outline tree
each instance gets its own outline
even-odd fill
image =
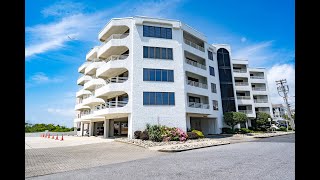
[[[233,132],[234,130],[234,126],[240,123],[243,123],[247,121],[247,119],[248,119],[246,114],[239,112],[226,112],[224,115],[224,119],[225,123],[229,126],[231,126],[232,130]]]
[[[269,123],[268,118],[270,118],[272,120],[270,115],[268,113],[262,112],[257,112],[256,117],[256,123],[257,127],[261,128],[265,128],[266,126],[270,125],[270,121]]]

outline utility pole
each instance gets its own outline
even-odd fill
[[[288,102],[288,98],[289,86],[284,84],[288,82],[286,82],[286,79],[282,79],[277,81],[276,82],[277,86],[278,84],[277,91],[278,89],[278,93],[282,98],[283,96],[283,98],[285,102],[288,114],[288,116],[290,120],[290,126],[293,128],[291,129],[295,129],[295,126],[293,118],[292,118],[290,106]],[[283,95],[280,94],[282,91]]]

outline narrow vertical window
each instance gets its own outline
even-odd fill
[[[169,95],[169,105],[175,105],[175,97],[174,92],[170,92]]]
[[[162,81],[168,81],[168,72],[167,74],[168,70],[163,70],[161,71],[162,73]]]
[[[149,51],[150,49],[149,54],[149,58],[154,58],[154,52],[155,48],[153,47],[149,47]]]
[[[174,71],[172,70],[168,70],[168,81],[170,82],[174,82]]]
[[[167,48],[161,48],[162,50],[161,55],[161,59],[167,59]]]
[[[166,39],[172,39],[172,29],[170,28],[166,28]]]
[[[154,49],[156,50],[156,54],[155,58],[158,59],[160,59],[160,49],[161,48],[157,47]]]
[[[150,104],[149,101],[149,92],[143,92],[143,104],[145,105],[149,105]]]
[[[148,49],[150,49],[146,46],[143,46],[143,58],[148,58]]]
[[[172,48],[167,48],[167,56],[168,54],[167,59],[173,60],[171,59],[173,59],[173,55]]]
[[[156,69],[156,81],[161,81],[161,69]]]

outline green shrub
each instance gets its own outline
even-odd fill
[[[143,140],[148,140],[149,138],[148,132],[147,131],[143,131],[140,135],[140,139]]]
[[[134,138],[136,139],[140,139],[141,131],[135,131],[134,134]]]
[[[189,139],[197,139],[200,137],[196,134],[198,133],[192,132],[187,132],[188,138]]]
[[[193,130],[192,132],[196,133],[199,138],[204,138],[204,136],[202,132],[198,130]]]
[[[287,131],[287,128],[285,127],[281,127],[277,130],[280,131]]]
[[[243,134],[249,133],[253,133],[255,131],[245,128],[240,128],[240,132]]]
[[[291,126],[290,128],[289,126],[288,130],[292,130]]]
[[[240,129],[239,128],[235,128],[234,131],[234,133],[239,133],[240,131]]]
[[[223,128],[222,129],[222,133],[225,134],[233,134],[234,133],[231,128],[225,127]]]
[[[149,127],[148,131],[149,139],[156,142],[160,142],[164,139],[163,138],[161,131],[161,126],[159,125],[153,125]]]

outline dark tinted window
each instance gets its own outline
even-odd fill
[[[209,67],[210,75],[215,76],[214,68],[210,66]]]
[[[145,46],[143,46],[143,56],[144,58],[148,58],[148,50],[149,48]]]
[[[158,59],[160,59],[160,48],[158,47],[156,47],[156,54],[155,58]]]
[[[175,103],[174,92],[143,92],[143,104],[146,105],[175,105]]]
[[[149,50],[149,57],[151,58],[155,58],[154,54],[154,50],[155,48],[154,47],[150,47]]]
[[[168,54],[167,59],[173,59],[173,55],[172,48],[167,48],[167,56]]]
[[[173,82],[174,80],[174,75],[173,70],[159,69],[153,69],[143,68],[143,81],[158,81],[169,82]]]
[[[212,52],[208,50],[208,59],[213,60],[213,53]]]
[[[167,50],[166,48],[162,48],[161,51],[162,49],[161,54],[161,58],[163,59],[167,59],[167,54],[166,56]]]
[[[172,29],[170,28],[158,27],[152,26],[148,26],[144,25],[143,28],[143,36],[146,37],[154,37],[159,38],[172,39]]]

